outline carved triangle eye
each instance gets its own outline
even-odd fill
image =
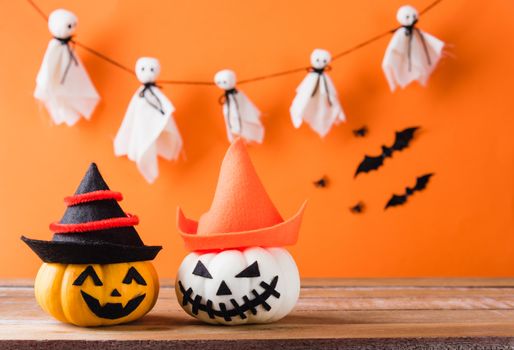
[[[203,263],[199,260],[197,263],[197,264],[192,273],[194,275],[206,278],[211,279],[213,278]]]
[[[130,267],[130,268],[127,273],[122,282],[122,283],[127,284],[131,284],[134,279],[138,285],[147,285],[145,280],[144,279],[140,274],[134,267]]]
[[[256,261],[253,263],[238,274],[234,277],[239,278],[248,278],[259,277],[260,275],[260,273],[257,261]]]
[[[73,285],[78,286],[82,286],[85,281],[88,277],[91,277],[95,286],[103,286],[103,284],[96,273],[96,272],[93,267],[94,266],[88,265],[84,271],[77,277],[73,283]]]

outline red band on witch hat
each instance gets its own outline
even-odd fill
[[[120,202],[123,198],[122,193],[108,190],[99,190],[95,191],[66,197],[63,199],[67,206],[72,206],[93,201],[107,200],[112,199]]]
[[[120,227],[125,227],[134,226],[138,224],[139,220],[137,216],[129,214],[125,217],[120,217],[88,222],[75,224],[63,224],[55,222],[50,224],[50,229],[53,233],[58,234],[74,233],[92,231],[101,230]]]

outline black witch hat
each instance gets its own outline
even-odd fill
[[[100,174],[96,164],[92,163],[74,195],[65,198],[67,208],[60,222],[51,224],[50,229],[55,233],[51,241],[35,240],[22,236],[21,238],[44,262],[53,263],[76,264],[106,264],[126,262],[153,260],[162,247],[158,246],[145,246],[133,226],[138,224],[138,218],[123,211],[117,202],[122,199],[122,193],[111,191]]]

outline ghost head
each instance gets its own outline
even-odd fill
[[[64,39],[71,37],[75,32],[78,20],[76,16],[71,12],[67,10],[63,9],[57,9],[52,12],[49,16],[48,21],[48,27],[50,32],[53,36],[57,38]]]
[[[224,90],[229,90],[235,88],[236,82],[236,77],[235,72],[231,70],[226,69],[220,71],[215,74],[214,81],[216,85],[220,88]]]
[[[397,13],[397,21],[403,26],[410,26],[414,24],[414,23],[417,19],[419,15],[418,11],[412,6],[408,5],[403,5],[405,6],[400,7]]]
[[[321,49],[315,49],[312,53],[310,58],[312,67],[316,69],[322,69],[326,67],[330,62],[331,60],[331,56],[329,52],[325,50]]]
[[[135,69],[138,80],[143,84],[155,82],[160,73],[160,64],[158,59],[149,57],[142,57],[137,60]]]

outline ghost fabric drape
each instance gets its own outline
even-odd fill
[[[158,162],[158,155],[170,161],[177,159],[182,149],[182,139],[172,114],[175,110],[174,106],[160,90],[155,82],[160,72],[160,65],[158,59],[145,57],[139,59],[136,64],[136,74],[139,81],[143,84],[132,97],[121,126],[114,141],[114,149],[117,156],[127,155],[130,160],[136,162],[139,171],[149,183],[153,183],[159,175]]]
[[[99,100],[99,96],[88,75],[79,57],[71,46],[72,38],[78,21],[74,14],[66,10],[59,9],[50,14],[48,22],[49,29],[54,38],[50,40],[37,76],[34,97],[43,103],[55,124],[66,124],[71,126],[78,122],[82,115],[86,120],[90,118]]]
[[[402,26],[395,31],[384,56],[382,66],[391,91],[395,91],[397,86],[404,88],[414,81],[418,81],[422,86],[426,85],[429,77],[435,68],[441,58],[444,46],[444,42],[420,30],[416,25],[418,22],[418,13],[416,9],[411,6],[402,6],[397,13],[397,20]]]
[[[151,82],[143,84],[143,88],[140,92],[138,96],[145,99],[147,103],[158,111],[163,115],[165,115],[163,108],[162,102],[152,88],[158,89],[161,86],[157,86],[155,82]]]
[[[345,120],[345,116],[339,101],[336,89],[332,81],[326,72],[331,59],[330,53],[327,50],[315,49],[311,55],[311,67],[308,74],[297,88],[295,97],[290,108],[290,112],[293,124],[295,128],[299,128],[304,121],[317,133],[322,137],[326,136],[332,127]]]
[[[242,91],[236,90],[236,76],[234,72],[230,70],[222,70],[217,73],[214,79],[215,83],[220,89],[224,90],[224,95],[221,96],[219,100],[223,107],[223,112],[227,134],[229,142],[233,142],[236,137],[240,137],[249,142],[262,143],[264,138],[264,128],[260,119],[261,112],[257,108]]]

